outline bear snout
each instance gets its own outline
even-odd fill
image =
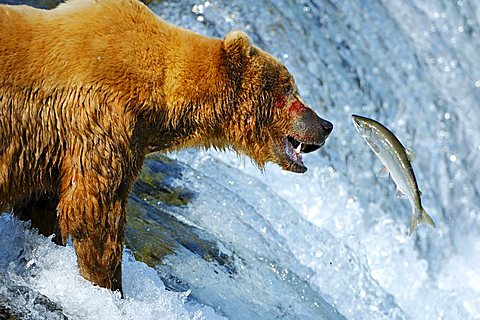
[[[332,132],[333,128],[333,124],[330,122],[324,119],[320,118],[321,122],[321,124],[323,127],[325,131],[327,136]]]
[[[324,145],[326,139],[333,129],[333,124],[330,122],[320,117],[309,107],[304,106],[295,116],[291,129],[284,140],[284,151],[279,157],[282,168],[291,172],[302,173],[306,172],[307,168],[304,164],[301,154],[305,153],[309,153],[317,150]]]
[[[301,149],[302,153],[306,153],[314,151],[321,147],[325,142],[326,139],[333,130],[333,124],[330,122],[320,117],[310,108],[305,108],[298,116],[298,117],[294,123],[292,137],[304,144]]]

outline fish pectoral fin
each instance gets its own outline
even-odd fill
[[[384,177],[388,177],[388,170],[386,166],[383,166],[378,172],[379,176]]]
[[[415,155],[413,151],[407,148],[405,148],[405,152],[408,160],[411,162],[415,159]]]
[[[405,199],[409,198],[407,196],[401,189],[397,188],[396,191],[396,197],[400,199]]]

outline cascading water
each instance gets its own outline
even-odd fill
[[[188,205],[168,206],[145,195],[139,186],[130,199],[131,212],[142,211],[151,225],[152,239],[163,238],[173,250],[153,268],[136,261],[126,252],[124,271],[126,299],[92,286],[77,274],[73,249],[58,247],[7,215],[0,218],[0,304],[35,319],[47,318],[94,319],[98,318],[127,319],[279,319],[478,319],[480,307],[480,109],[477,104],[480,97],[480,6],[474,1],[415,0],[315,1],[165,1],[149,5],[156,13],[172,23],[208,35],[221,37],[233,28],[245,30],[255,44],[281,59],[293,74],[303,97],[320,115],[334,123],[334,131],[322,150],[303,157],[309,170],[305,175],[289,174],[270,164],[262,173],[247,161],[229,153],[190,151],[169,155],[179,162],[165,167],[154,159],[147,161],[147,177],[172,169],[168,186],[187,188],[190,193]],[[409,202],[396,199],[393,181],[376,174],[381,165],[354,130],[350,117],[353,112],[374,118],[388,126],[416,155],[413,165],[423,196],[424,207],[436,222],[437,230],[421,226],[411,238],[407,235],[411,212]],[[132,238],[129,244],[134,251],[150,242]],[[159,209],[170,221],[160,221]]]

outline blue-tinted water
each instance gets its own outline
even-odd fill
[[[0,291],[16,285],[24,285],[58,303],[69,318],[92,319],[102,317],[139,319],[160,318],[254,319],[259,318],[314,319],[318,316],[353,319],[477,319],[480,312],[480,111],[478,104],[480,96],[480,7],[476,1],[378,1],[169,1],[150,5],[156,13],[171,22],[207,35],[220,36],[233,29],[244,29],[256,44],[282,60],[293,74],[304,99],[323,117],[334,122],[335,130],[321,151],[303,157],[309,170],[305,175],[287,173],[272,165],[261,173],[246,160],[229,153],[190,151],[170,155],[182,162],[182,179],[176,183],[186,185],[198,195],[187,208],[171,213],[217,242],[219,250],[234,261],[236,272],[233,278],[216,276],[208,264],[183,251],[166,258],[158,270],[162,276],[180,277],[191,291],[184,294],[167,291],[153,269],[127,258],[124,278],[127,299],[123,301],[106,291],[90,286],[77,275],[72,248],[58,248],[44,239],[32,235],[6,216],[0,220],[2,243],[9,242],[1,257],[3,271],[9,269],[10,280]],[[381,165],[354,130],[349,116],[353,113],[369,116],[387,125],[417,155],[413,164],[423,196],[424,207],[436,222],[437,230],[420,227],[411,239],[408,235],[410,203],[395,198],[395,188],[392,181],[377,174]],[[26,272],[16,270],[18,256],[24,255],[33,267]],[[31,300],[26,299],[25,308],[36,311]]]

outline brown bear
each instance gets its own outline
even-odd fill
[[[129,190],[141,167],[146,154],[155,151],[165,152],[190,147],[229,149],[250,157],[260,168],[267,162],[274,162],[286,170],[303,173],[306,169],[299,154],[314,151],[323,145],[332,128],[331,123],[318,117],[300,98],[292,76],[280,62],[250,43],[246,35],[238,31],[229,33],[224,39],[209,38],[174,26],[162,20],[137,0],[70,0],[49,11],[23,6],[0,6],[0,211],[10,210],[21,219],[29,220],[44,235],[55,235],[54,241],[64,244],[70,235],[76,252],[80,272],[85,278],[100,286],[121,291],[121,258],[126,216],[125,207]]]

